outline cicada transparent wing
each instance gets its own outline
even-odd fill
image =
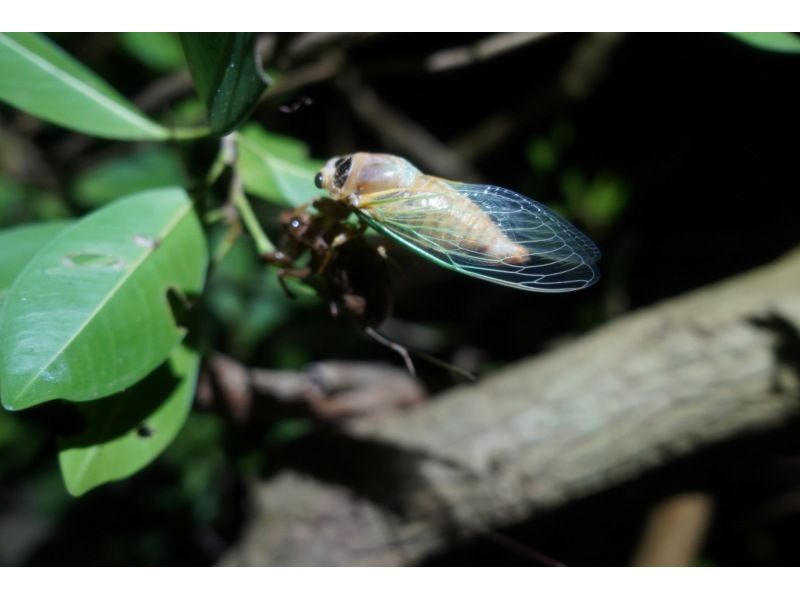
[[[599,270],[596,264],[601,255],[594,243],[570,223],[550,209],[536,201],[502,187],[451,182],[442,185],[443,191],[416,191],[412,189],[400,189],[366,196],[363,208],[356,211],[375,229],[443,267],[492,282],[524,290],[543,292],[568,292],[588,287],[599,279]],[[514,259],[503,258],[472,243],[459,242],[458,222],[452,217],[452,211],[463,205],[463,197],[481,209],[518,251],[519,256]]]

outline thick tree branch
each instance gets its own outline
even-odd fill
[[[226,564],[408,564],[446,546],[455,538],[514,523],[634,477],[648,469],[735,434],[776,425],[798,410],[800,379],[800,250],[775,264],[620,318],[572,343],[517,364],[476,385],[457,388],[415,409],[351,423],[344,433],[321,434],[296,443],[279,456],[280,471],[252,488],[252,521],[240,542],[222,561]]]

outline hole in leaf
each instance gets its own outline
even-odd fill
[[[144,438],[149,438],[153,436],[155,432],[153,428],[143,421],[137,428],[136,432],[139,437]]]
[[[86,253],[71,253],[62,257],[62,264],[66,267],[76,267],[107,268],[120,269],[125,266],[125,262],[111,255],[106,254]]]

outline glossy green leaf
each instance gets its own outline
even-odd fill
[[[62,475],[69,493],[78,496],[104,483],[125,478],[135,473],[153,461],[176,436],[186,421],[192,404],[200,363],[199,353],[179,344],[172,353],[168,361],[140,382],[121,394],[98,401],[84,403],[79,406],[85,426],[81,433],[61,439],[59,457]]]
[[[0,282],[0,301],[2,301],[13,281],[31,259],[43,246],[68,227],[71,222],[65,221],[53,221],[19,226],[11,229],[0,231]]]
[[[170,186],[185,186],[187,182],[181,161],[172,148],[157,146],[117,158],[101,164],[81,174],[73,184],[73,193],[78,203],[84,206],[96,207],[123,196],[149,189]]]
[[[155,70],[164,71],[175,70],[185,66],[185,62],[179,38],[176,33],[156,32],[121,32],[119,36],[120,42],[127,52],[144,64]]]
[[[122,391],[160,365],[184,336],[185,330],[176,324],[167,294],[170,289],[188,299],[202,289],[208,257],[204,235],[190,200],[183,189],[167,188],[134,195],[99,209],[61,233],[31,260],[9,289],[0,326],[0,398],[7,409],[20,409],[57,398],[79,401],[91,400]]]
[[[77,131],[101,137],[132,140],[163,139],[169,136],[167,129],[153,122],[105,82],[42,35],[27,33],[0,33],[0,99],[19,109],[46,120]]]
[[[324,162],[310,159],[305,145],[294,139],[268,133],[257,125],[248,125],[238,137],[239,159],[240,169],[247,191],[263,199],[285,206],[298,206],[306,203],[319,196],[321,192],[314,184],[315,176],[322,166]]]
[[[197,92],[204,102],[208,113],[208,121],[212,132],[222,135],[234,130],[247,118],[267,86],[260,72],[255,46],[257,38],[255,33],[182,33],[180,37],[184,52]]]
[[[732,32],[727,34],[740,41],[756,48],[768,51],[786,53],[800,53],[800,37],[792,33],[782,32]]]

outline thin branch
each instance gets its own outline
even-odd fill
[[[714,502],[710,495],[703,493],[685,493],[671,497],[655,506],[649,516],[640,545],[633,560],[635,566],[690,566],[696,564],[713,512]]]
[[[355,114],[368,126],[376,132],[386,146],[393,147],[432,173],[449,178],[479,182],[482,178],[471,165],[434,136],[417,122],[404,115],[386,103],[365,83],[355,71],[349,70],[339,75],[336,80],[337,87],[343,92]]]
[[[426,69],[435,72],[457,69],[488,61],[507,53],[543,39],[551,35],[551,33],[502,33],[488,36],[471,45],[459,46],[438,51],[430,55],[425,62]]]
[[[471,130],[460,135],[450,142],[449,147],[465,160],[474,161],[487,154],[507,141],[511,137],[531,128],[534,123],[551,114],[555,108],[566,103],[578,103],[587,99],[602,79],[613,53],[623,38],[622,34],[610,33],[596,33],[588,36],[577,44],[570,58],[562,69],[555,85],[549,92],[543,95],[539,92],[525,97],[512,108],[495,113]]]

